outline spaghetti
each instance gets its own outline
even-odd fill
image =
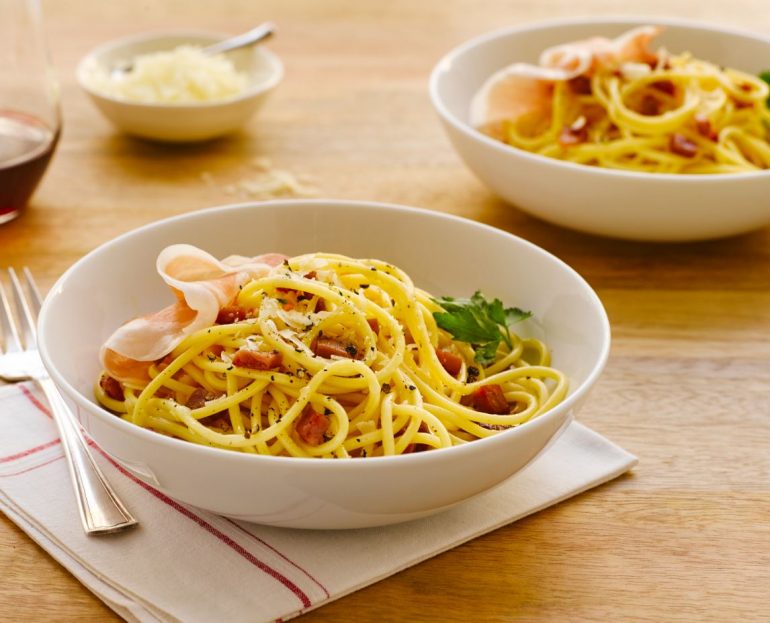
[[[476,103],[476,124],[484,131],[510,145],[540,155],[593,166],[644,172],[689,174],[715,174],[748,172],[770,168],[770,112],[767,106],[768,84],[754,76],[698,59],[687,53],[672,55],[662,48],[655,52],[646,51],[646,43],[659,32],[655,27],[632,30],[614,41],[596,39],[545,50],[538,67],[517,64],[500,72],[483,88]],[[504,92],[515,99],[528,91],[530,99],[509,107],[512,115],[493,114],[489,103]],[[551,79],[536,77],[538,69]],[[575,60],[588,57],[587,64]],[[528,83],[531,90],[522,89]]]
[[[146,362],[146,378],[114,379],[112,370],[103,373],[95,391],[98,401],[108,409],[139,426],[195,443],[249,453],[284,456],[333,458],[387,456],[458,445],[522,424],[555,406],[567,395],[567,377],[550,366],[550,355],[542,341],[517,336],[506,327],[507,337],[481,358],[472,344],[455,339],[436,322],[447,311],[429,294],[415,287],[406,273],[387,262],[314,252],[288,259],[238,286],[236,297],[218,310],[217,321],[183,337],[163,359]],[[503,310],[499,300],[488,309]]]

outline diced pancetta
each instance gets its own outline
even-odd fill
[[[307,444],[313,446],[318,446],[324,442],[324,436],[330,426],[330,420],[326,415],[318,413],[308,406],[298,418],[295,425],[295,429],[299,437]]]

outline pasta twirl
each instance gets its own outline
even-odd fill
[[[147,361],[144,381],[134,374],[118,382],[116,370],[106,370],[95,389],[98,402],[130,422],[191,442],[249,453],[285,456],[339,458],[395,455],[462,444],[523,423],[553,407],[565,397],[568,387],[566,376],[550,366],[549,350],[539,341],[510,333],[479,361],[473,345],[456,339],[438,326],[435,315],[446,311],[429,294],[415,287],[407,274],[387,262],[322,253],[313,253],[288,259],[265,272],[245,278],[232,301],[221,307],[214,323],[184,335],[162,359]],[[119,349],[119,339],[109,342]]]
[[[474,126],[509,145],[545,156],[588,165],[643,172],[691,174],[736,173],[770,169],[770,111],[767,106],[769,86],[760,78],[693,57],[690,53],[672,54],[662,48],[652,53],[646,46],[661,29],[650,26],[634,29],[613,40],[598,38],[556,46],[543,52],[538,66],[517,63],[491,77],[476,97],[472,109]]]

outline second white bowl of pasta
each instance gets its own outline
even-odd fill
[[[598,297],[578,274],[545,251],[502,231],[459,218],[409,208],[361,202],[283,201],[224,207],[183,215],[138,229],[100,247],[75,264],[51,290],[40,316],[40,347],[45,364],[85,428],[104,449],[132,473],[175,499],[227,516],[271,525],[307,528],[351,528],[395,523],[436,513],[501,483],[532,461],[569,422],[603,369],[609,346],[609,324]]]
[[[524,211],[553,223],[593,234],[638,240],[677,241],[706,239],[744,233],[770,223],[770,205],[765,199],[770,191],[770,112],[767,108],[768,86],[758,75],[770,68],[770,38],[691,22],[654,18],[610,18],[544,22],[493,32],[459,46],[439,61],[430,79],[430,96],[452,143],[469,168],[496,194]]]

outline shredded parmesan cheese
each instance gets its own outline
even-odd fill
[[[253,160],[249,171],[238,179],[221,187],[221,191],[228,195],[256,199],[266,199],[286,197],[312,197],[318,195],[318,190],[309,184],[307,179],[298,178],[288,170],[274,168],[271,161],[264,157],[258,157]],[[200,174],[201,181],[210,187],[217,187],[217,182],[209,171],[205,171]]]
[[[232,62],[223,54],[211,56],[204,54],[201,49],[193,46],[180,46],[173,50],[144,54],[132,59],[133,69],[129,71],[109,73],[105,67],[95,67],[90,76],[91,87],[105,95],[132,101],[164,104],[208,102],[230,98],[241,94],[248,85],[248,76],[236,70]]]

